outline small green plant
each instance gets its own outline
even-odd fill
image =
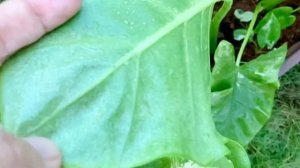
[[[258,49],[256,50],[261,50],[266,48],[268,49],[272,49],[281,36],[281,31],[285,29],[294,24],[296,18],[293,14],[299,10],[299,8],[294,10],[294,9],[288,6],[284,6],[273,8],[277,4],[270,5],[271,3],[264,7],[265,2],[263,1],[258,4],[256,8],[254,13],[251,11],[244,11],[238,8],[234,13],[237,19],[238,19],[242,22],[246,23],[251,21],[250,26],[248,30],[246,28],[236,29],[234,32],[234,39],[238,41],[242,40],[247,36],[249,39],[249,41],[245,40],[245,43],[248,42],[254,43]],[[258,23],[255,27],[253,27],[256,23],[258,16],[264,11],[266,11],[264,16]],[[247,35],[248,32],[248,37]]]
[[[281,31],[292,25],[296,19],[293,15],[298,9],[294,10],[290,7],[281,7],[275,8],[281,1],[275,1],[263,0],[257,4],[254,12],[248,11],[244,11],[240,9],[236,10],[234,14],[242,23],[250,23],[244,26],[248,28],[234,30],[234,38],[239,41],[243,41],[236,58],[234,48],[230,43],[223,41],[220,44],[215,53],[215,66],[212,72],[212,109],[214,116],[214,120],[219,131],[223,135],[238,142],[246,147],[248,144],[260,130],[265,123],[270,118],[273,105],[274,94],[279,86],[278,76],[278,72],[285,58],[287,50],[286,44],[278,48],[274,48],[274,46],[281,36]],[[270,52],[264,51],[258,58],[247,63],[241,63],[242,58],[246,45],[250,42],[255,43],[261,49],[271,50]],[[257,23],[257,18],[263,12],[267,14]]]

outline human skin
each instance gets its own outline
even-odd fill
[[[10,56],[18,50],[36,41],[45,34],[51,31],[68,20],[78,12],[81,6],[81,0],[7,0],[0,4],[0,65]],[[2,129],[0,129],[0,168],[59,168],[61,163],[61,155],[58,148],[48,139],[39,137],[19,138],[13,135],[7,133]]]

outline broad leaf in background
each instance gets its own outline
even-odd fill
[[[209,29],[211,21],[212,8],[216,0],[156,0],[146,1],[134,0],[130,1],[116,0],[85,0],[81,12],[72,21],[47,36],[37,43],[23,50],[17,54],[3,66],[0,75],[0,103],[2,123],[5,129],[20,136],[30,136],[35,135],[48,137],[58,144],[64,156],[63,168],[100,168],[134,167],[144,165],[157,159],[177,156],[192,160],[203,166],[212,164],[230,153],[215,128],[211,114],[209,48]],[[152,164],[164,165],[166,162],[157,162]]]
[[[287,46],[285,45],[239,67],[235,65],[234,60],[233,47],[230,43],[222,42],[219,47],[215,55],[215,60],[216,64],[213,70],[212,75],[213,82],[212,87],[212,109],[216,126],[218,130],[221,134],[242,144],[243,145],[247,145],[258,132],[269,118],[272,110],[275,91],[279,87],[278,74],[279,70],[285,58],[287,50]],[[223,76],[222,80],[218,80],[218,79]]]
[[[264,48],[267,46],[268,50],[269,49],[273,48],[276,43],[280,38],[281,34],[281,26],[279,21],[275,15],[272,12],[268,15],[267,15],[260,21],[255,29],[255,31],[257,34],[257,40],[260,48]]]

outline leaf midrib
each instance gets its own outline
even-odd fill
[[[36,131],[52,119],[63,110],[82,98],[84,96],[95,88],[107,79],[115,72],[129,61],[142,53],[148,49],[179,26],[188,21],[193,17],[216,2],[218,0],[212,0],[208,1],[208,0],[203,1],[203,0],[199,1],[195,5],[191,5],[191,7],[183,12],[178,14],[175,18],[168,23],[157,31],[147,37],[139,43],[131,50],[121,58],[109,69],[107,71],[100,79],[76,97],[63,105],[59,105],[51,114],[44,118],[41,122],[27,132],[30,134]]]

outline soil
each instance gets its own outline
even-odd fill
[[[246,11],[254,11],[254,9],[258,1],[256,0],[234,0],[233,6],[231,10],[227,16],[225,18],[221,24],[219,37],[220,39],[224,39],[230,42],[235,46],[236,46],[236,53],[239,50],[241,43],[233,39],[233,31],[236,29],[244,27],[248,25],[243,25],[236,19],[234,15],[234,11],[237,9],[242,9]],[[282,32],[282,37],[276,45],[277,47],[287,42],[288,46],[289,47],[298,42],[300,42],[300,12],[299,12],[294,15],[298,18],[297,19],[294,25],[288,28]],[[244,61],[249,61],[255,58],[260,54],[255,51],[256,46],[252,43],[247,45],[247,47],[244,53],[243,60]],[[300,1],[296,0],[287,0],[281,5],[284,6],[289,6],[294,8],[295,9],[300,6]],[[217,10],[221,5],[222,4],[217,4],[216,6]],[[262,17],[261,15],[260,18]]]

